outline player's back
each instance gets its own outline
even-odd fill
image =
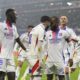
[[[33,55],[37,55],[35,54],[39,53],[39,42],[40,40],[43,41],[44,31],[44,26],[41,24],[38,25],[32,29],[31,33],[30,31],[29,39],[29,43],[30,53]]]

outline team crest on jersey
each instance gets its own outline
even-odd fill
[[[62,36],[62,33],[59,33],[59,36]]]

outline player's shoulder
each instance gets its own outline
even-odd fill
[[[44,32],[44,30],[42,24],[40,24],[36,26],[32,29],[31,33],[35,32],[34,33]]]
[[[39,24],[34,28],[38,30],[43,30],[44,29],[44,25],[41,23]]]
[[[6,26],[6,25],[5,21],[1,22],[0,23],[0,29],[4,29]]]
[[[6,25],[5,24],[5,20],[4,22],[0,22],[0,26]]]
[[[72,28],[68,27],[65,29],[70,32],[74,31],[73,30]]]
[[[21,37],[24,37],[28,35],[27,31],[26,33],[21,34],[20,38]]]

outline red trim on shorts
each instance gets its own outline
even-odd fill
[[[33,67],[32,70],[32,75],[39,67],[39,60],[37,60],[37,61]]]

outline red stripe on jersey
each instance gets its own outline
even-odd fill
[[[10,29],[11,25],[9,21],[6,21],[7,27],[10,32],[11,30]]]
[[[56,37],[56,33],[54,32],[52,32],[53,38],[54,40]]]
[[[39,60],[37,60],[37,61],[33,67],[32,70],[32,75],[39,67]]]
[[[52,32],[53,42],[56,38],[56,33],[54,32]]]

